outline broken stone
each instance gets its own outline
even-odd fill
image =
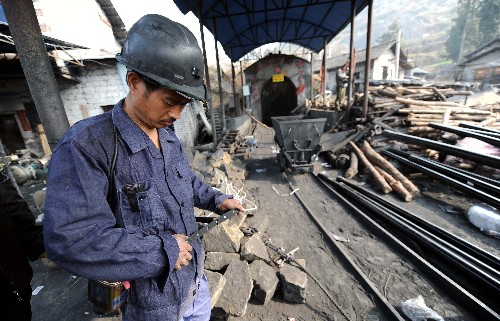
[[[225,276],[219,273],[210,271],[209,270],[205,270],[204,272],[208,282],[210,293],[211,300],[210,303],[211,309],[215,306],[218,300],[226,282],[226,280]]]
[[[219,149],[213,153],[210,158],[212,160],[222,160],[223,157],[225,152],[223,151],[225,150]]]
[[[194,171],[193,169],[193,173],[202,181],[205,181],[205,176],[200,171],[195,169]]]
[[[211,170],[211,174],[209,175],[205,175],[205,182],[212,186],[220,186],[222,183],[227,181],[227,177],[225,173],[217,168],[215,168]]]
[[[238,171],[234,166],[233,168],[232,164],[222,164],[222,168],[226,174],[228,178],[232,181],[233,180],[243,180],[245,179],[246,171]]]
[[[244,223],[247,216],[246,213],[240,212],[239,213],[229,220],[229,224],[232,225],[233,225],[239,229],[243,224]]]
[[[204,265],[206,269],[214,271],[219,271],[225,268],[234,260],[239,260],[241,256],[237,253],[214,252],[207,252],[205,257],[205,261]]]
[[[256,300],[260,303],[264,305],[268,303],[271,300],[275,293],[279,280],[274,269],[270,266],[264,262],[260,260],[255,260],[250,266],[250,273],[254,283],[253,295]]]
[[[253,287],[253,281],[250,275],[250,270],[247,261],[232,261],[228,267],[224,275],[226,279],[226,284],[220,296],[216,306],[222,308],[225,312],[235,316],[241,316],[245,314],[252,291]]]
[[[269,263],[270,259],[266,247],[260,236],[258,234],[254,234],[245,242],[241,248],[241,256],[245,259],[250,261],[259,260],[263,260]]]
[[[249,228],[254,229],[261,233],[262,234],[266,232],[269,224],[269,218],[267,213],[265,212],[259,211],[261,212],[254,212],[254,216],[248,217],[244,224]]]
[[[200,171],[202,171],[207,165],[207,159],[206,155],[203,154],[197,151],[196,151],[193,158],[192,165],[193,169]]]
[[[217,169],[221,167],[223,163],[222,162],[221,160],[210,160],[209,162],[211,167],[213,168],[217,168]]]
[[[216,226],[208,233],[204,235],[203,240],[203,244],[205,251],[214,252],[218,252],[235,253],[239,251],[240,247],[240,241],[243,236],[243,233],[236,226],[228,224],[228,222],[226,221]]]
[[[289,264],[285,264],[279,271],[279,275],[282,283],[281,284],[283,295],[283,299],[288,302],[295,303],[304,303],[306,299],[307,274],[303,271],[297,267]],[[301,259],[296,259],[301,266],[305,267],[305,260]]]

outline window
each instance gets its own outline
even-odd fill
[[[481,68],[483,69],[478,69],[474,70],[474,80],[481,80],[485,79],[488,73],[488,69],[486,68]]]

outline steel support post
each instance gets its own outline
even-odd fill
[[[356,4],[356,0],[351,0],[351,17],[350,40],[350,47],[349,70],[348,81],[349,79],[347,90],[347,96],[348,102],[347,100],[346,118],[345,116],[346,121],[349,120],[350,113],[352,105],[353,78],[355,66],[353,63],[354,51],[354,42],[355,26]]]
[[[243,87],[245,84],[244,80],[243,67],[241,59],[240,62],[240,74],[241,82],[242,104],[243,104],[242,107],[243,110],[246,110],[246,96],[243,95]]]
[[[223,97],[222,84],[222,80],[220,64],[219,57],[218,48],[217,41],[218,43],[217,36],[217,25],[216,20],[217,19],[213,18],[213,22],[214,38],[215,42],[216,60],[218,77],[219,89],[220,106],[221,114],[221,134],[222,136],[224,132],[226,127],[225,118],[224,101]]]
[[[371,67],[370,69],[371,59],[371,48],[372,18],[372,14],[373,0],[368,0],[368,12],[367,31],[366,50],[365,65],[364,86],[363,109],[363,116],[365,119],[368,115],[368,98],[370,73]]]
[[[326,72],[327,74],[326,65],[326,53],[327,41],[325,36],[324,40],[323,55],[322,63],[323,73],[321,81],[322,90],[323,92],[323,106],[326,106]]]
[[[232,81],[233,97],[236,114],[236,116],[241,116],[241,112],[239,104],[237,101],[236,93],[235,80],[235,70],[233,62],[231,60],[232,74]]]
[[[218,141],[217,140],[217,133],[215,125],[215,120],[213,106],[211,96],[211,88],[209,71],[205,44],[204,31],[203,21],[202,8],[202,4],[201,0],[198,0],[198,13],[200,25],[200,29],[202,44],[203,55],[204,59],[205,71],[205,75],[206,89],[208,94],[207,105],[208,105],[211,117],[212,133],[213,138],[214,150],[217,146]]]

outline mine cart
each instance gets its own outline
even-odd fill
[[[327,118],[308,118],[302,115],[296,116],[289,116],[271,117],[275,134],[275,140],[280,148],[277,158],[281,171],[284,171],[287,167],[296,172],[310,172],[313,168],[312,162],[321,149],[320,140]]]

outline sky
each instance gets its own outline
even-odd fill
[[[102,50],[115,53],[121,49],[116,43],[110,28],[100,17],[101,10],[95,0],[44,0],[34,2],[35,9],[43,11],[43,15],[38,17],[40,23],[46,22],[51,28],[43,34],[65,41],[97,50]],[[183,15],[172,0],[111,0],[116,10],[120,16],[127,30],[138,20],[143,16],[151,13],[160,14],[184,25],[196,36],[201,49],[201,37],[199,21],[192,13]],[[211,33],[205,28],[204,31],[208,61],[209,65],[216,65],[214,38]],[[230,60],[225,54],[219,43],[219,56],[222,64],[230,64]],[[75,5],[66,5],[70,1]]]
[[[133,24],[136,21],[145,14],[154,13],[160,14],[170,19],[186,26],[196,37],[201,49],[201,37],[199,20],[198,20],[191,11],[187,15],[183,15],[172,0],[111,0],[114,6],[121,18],[127,29],[129,29]],[[204,35],[207,54],[209,64],[215,64],[215,43],[213,35],[204,27]],[[219,50],[219,58],[222,63],[230,63],[230,59],[225,54],[219,43],[218,52]]]

